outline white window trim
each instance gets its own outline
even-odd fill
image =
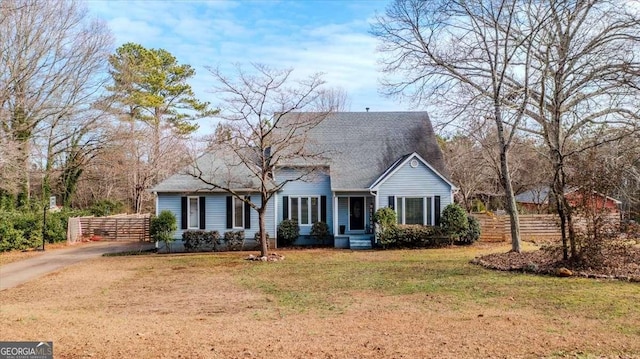
[[[312,218],[312,214],[311,205],[313,197],[317,200],[317,215],[318,221],[321,221],[321,201],[320,196],[314,195],[293,195],[288,197],[288,218],[292,219],[292,207],[291,203],[293,198],[298,199],[298,205],[297,222],[300,227],[310,227],[313,225]],[[309,210],[308,213],[308,224],[302,224],[301,221],[302,210],[301,199],[303,198],[307,198]]]
[[[427,197],[423,197],[423,225],[425,225],[429,222],[427,219],[428,214]]]
[[[398,206],[401,200],[402,209],[402,213],[401,224],[406,225],[406,198],[423,198],[423,221],[422,225],[428,225],[427,223],[431,222],[433,227],[435,221],[434,210],[434,196],[429,197],[427,196],[395,196],[395,201],[396,215]],[[429,214],[428,207],[428,200],[431,205],[431,218],[428,218]]]
[[[187,215],[188,213],[187,229],[200,229],[200,209],[199,207],[200,203],[200,198],[196,196],[190,196],[188,197],[187,198]],[[197,223],[195,227],[191,225],[191,200],[195,198],[196,199],[197,205],[196,211],[197,215]]]
[[[232,204],[231,208],[232,212],[232,229],[245,229],[245,216],[244,218],[245,207],[246,203],[242,200],[234,196],[232,198]],[[234,201],[241,201],[242,203],[242,222],[240,226],[237,226],[236,219],[236,202]]]

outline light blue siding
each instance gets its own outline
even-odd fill
[[[172,194],[167,195],[165,194],[158,194],[157,209],[157,214],[164,210],[168,210],[173,213],[177,220],[178,231],[174,232],[174,239],[181,239],[182,237],[183,230],[180,229],[181,225],[181,196]]]
[[[178,229],[174,235],[174,239],[181,239],[184,231],[181,227],[181,197],[189,196],[200,197],[205,197],[205,202],[206,211],[205,218],[206,226],[205,230],[210,231],[215,230],[219,232],[222,237],[225,232],[231,230],[226,228],[226,200],[227,194],[222,193],[218,194],[176,194],[158,193],[158,213],[163,210],[169,210],[173,212],[178,221]],[[265,218],[265,226],[270,237],[275,237],[274,216],[274,198],[269,202]],[[250,229],[245,229],[245,239],[253,239],[255,234],[259,229],[259,220],[257,211],[251,210],[251,222]],[[259,206],[261,203],[259,194],[251,194],[251,200]]]
[[[278,195],[277,222],[279,223],[284,219],[283,214],[283,197],[310,196],[326,196],[327,200],[327,206],[326,210],[327,216],[327,223],[331,232],[333,232],[333,207],[330,177],[328,173],[316,173],[304,181],[293,181],[286,184]],[[275,181],[280,182],[290,179],[296,179],[302,172],[297,169],[286,168],[278,170],[275,174]],[[311,223],[310,225],[300,226],[300,235],[310,235]]]
[[[410,166],[411,160],[407,160],[396,172],[392,174],[378,186],[378,207],[386,207],[388,204],[388,196],[403,197],[431,197],[440,196],[441,203],[440,212],[451,203],[452,199],[451,186],[437,174],[428,167],[418,160],[418,166],[414,168]]]

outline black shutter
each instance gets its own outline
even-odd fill
[[[289,213],[288,204],[289,206],[288,199],[289,198],[288,196],[284,196],[282,197],[283,201],[283,220],[285,220],[289,219]]]
[[[188,212],[187,214],[188,198],[186,197],[181,197],[181,229],[187,229],[188,227]]]
[[[434,208],[433,210],[435,211],[434,216],[435,214],[435,226],[439,226],[440,225],[441,211],[441,207],[440,209],[441,204],[441,200],[440,196],[435,196],[434,199]]]
[[[245,224],[244,228],[246,229],[250,229],[251,227],[251,207],[248,203],[244,202],[246,203],[243,203],[244,207],[244,220]],[[248,196],[245,196],[245,201],[250,201],[252,197]]]
[[[199,207],[200,225],[200,229],[205,229],[206,227],[206,211],[205,198],[207,198],[203,196],[199,198]]]
[[[388,196],[388,207],[394,210],[395,210],[395,197],[393,196]]]
[[[327,222],[327,196],[321,196],[320,199],[320,220],[325,223]]]
[[[232,196],[227,196],[226,199],[226,228],[229,229],[233,228],[233,214],[232,212],[233,200]]]

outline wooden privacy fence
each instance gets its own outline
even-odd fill
[[[133,215],[117,215],[105,217],[79,217],[69,218],[67,236],[68,243],[74,243],[78,241],[96,239],[107,241],[150,241],[150,236],[149,232],[150,224],[150,214],[137,214]]]
[[[558,216],[554,214],[528,214],[519,216],[521,239],[529,241],[555,241],[561,239],[561,234],[559,220]],[[480,241],[491,242],[502,242],[511,240],[510,219],[508,215],[497,215],[482,213],[473,213],[472,215],[480,221],[481,231]],[[586,219],[578,217],[575,220],[575,225],[577,229],[586,227]],[[614,221],[619,225],[619,218],[617,214],[611,213],[609,220]]]

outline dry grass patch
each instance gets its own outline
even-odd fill
[[[471,357],[483,358],[598,357],[640,358],[640,284],[572,278],[566,279],[490,271],[468,263],[478,254],[508,250],[504,247],[482,246],[428,250],[350,252],[335,250],[285,251],[286,261],[274,263],[245,262],[241,253],[205,254],[198,255],[110,257],[93,260],[0,293],[0,340],[53,340],[57,358],[106,358],[125,357],[148,358],[413,358],[429,357],[448,358]]]

